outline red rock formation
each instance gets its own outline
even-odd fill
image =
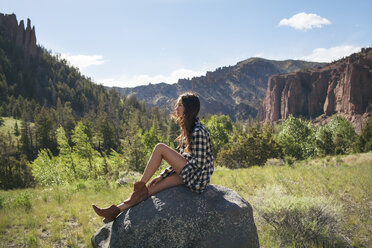
[[[344,116],[352,122],[357,131],[360,131],[364,120],[367,116],[368,109],[372,103],[372,48],[367,48],[361,52],[335,62],[323,68],[313,69],[290,74],[271,76],[268,81],[268,86],[265,98],[260,109],[260,119],[263,121],[276,121],[282,119],[286,119],[290,114],[297,117],[301,116],[309,118],[315,118],[321,115],[328,116],[336,113]]]

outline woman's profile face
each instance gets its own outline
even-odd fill
[[[184,107],[182,103],[182,101],[180,98],[177,102],[176,106],[175,110],[176,109],[177,116],[180,117],[183,115],[184,111]]]

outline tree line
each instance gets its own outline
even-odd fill
[[[348,154],[358,152],[366,152],[372,150],[372,117],[367,120],[360,135],[356,134],[350,123],[344,117],[334,115],[326,125],[315,126],[309,121],[291,117],[276,126],[268,122],[263,125],[259,123],[251,123],[248,127],[238,122],[232,122],[228,116],[222,115],[213,115],[202,121],[209,131],[213,147],[213,152],[216,159],[216,166],[223,166],[234,169],[265,165],[266,161],[271,158],[283,159],[288,165],[294,161],[329,155]],[[120,179],[127,171],[143,171],[154,147],[158,143],[163,142],[175,148],[174,140],[179,131],[177,125],[169,119],[164,130],[157,129],[155,122],[149,129],[142,129],[135,123],[129,128],[126,138],[120,140],[120,144],[116,148],[100,149],[99,144],[104,141],[99,138],[99,132],[92,135],[92,129],[82,121],[77,122],[71,132],[70,138],[61,124],[55,131],[57,152],[54,154],[50,147],[40,148],[36,159],[27,163],[36,181],[43,185],[64,184],[78,180],[104,178],[112,180]],[[165,135],[161,133],[165,131]]]

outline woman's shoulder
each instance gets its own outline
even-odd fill
[[[195,123],[194,130],[193,128],[193,133],[202,133],[209,134],[207,130],[203,124],[198,120]]]

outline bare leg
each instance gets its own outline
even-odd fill
[[[169,188],[182,184],[183,184],[183,180],[182,179],[179,175],[175,174],[172,175],[167,177],[162,180],[154,185],[148,188],[149,192],[149,196],[166,189]],[[123,211],[131,207],[130,205],[124,203],[124,202],[118,205],[117,205],[121,211]]]
[[[159,167],[163,159],[175,170],[177,174],[172,175],[162,180],[158,183],[149,188],[149,195],[155,194],[160,191],[183,183],[182,178],[177,175],[179,174],[186,164],[186,159],[180,154],[171,148],[164,144],[158,143],[154,149],[145,169],[143,175],[141,179],[142,182],[147,183],[151,177],[152,177]],[[131,206],[123,202],[117,206],[123,211]]]
[[[168,188],[170,188],[184,183],[182,178],[177,174],[173,174],[165,178],[159,182],[155,184],[149,188],[149,194],[150,196]]]
[[[182,170],[186,164],[186,159],[180,154],[171,148],[164,144],[157,144],[152,153],[152,154],[144,171],[141,181],[147,183],[149,180],[154,174],[159,167],[163,159],[175,170],[178,175]]]
[[[162,180],[149,188],[149,195],[155,194],[160,191],[183,183],[182,178],[178,175],[182,170],[186,164],[186,159],[180,154],[166,145],[164,144],[157,144],[153,151],[151,156],[145,169],[141,181],[146,184],[154,174],[159,167],[163,159],[171,166],[177,174],[174,174]],[[117,206],[121,212],[133,206],[123,202]]]

